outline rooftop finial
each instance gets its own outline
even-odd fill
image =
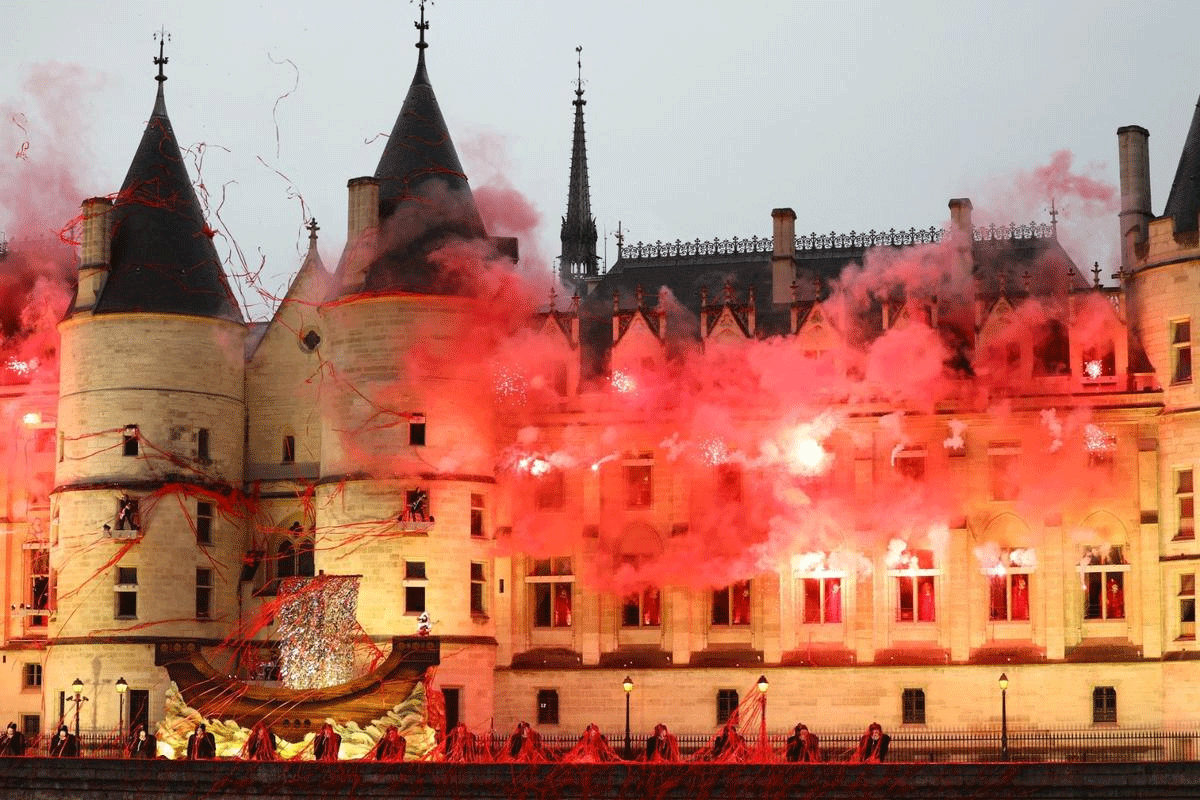
[[[1055,206],[1054,198],[1052,196],[1051,203],[1051,207],[1049,212],[1052,222],[1052,231],[1056,238],[1057,228],[1057,218],[1059,213]]]
[[[583,92],[582,87],[582,81],[581,72],[582,68],[581,63],[581,58],[582,46],[576,46],[577,56],[577,83],[576,94],[582,96]]]
[[[420,22],[413,22],[419,33],[419,40],[416,46],[420,51],[425,49],[429,46],[425,41],[425,31],[429,29],[429,23],[425,19],[425,5],[428,0],[419,0],[420,18]]]
[[[305,226],[309,232],[309,236],[310,246],[315,245],[317,238],[317,232],[320,229],[314,216]]]
[[[169,62],[169,58],[164,56],[164,51],[165,41],[170,40],[170,34],[164,31],[166,30],[160,27],[160,31],[154,34],[154,38],[159,42],[160,49],[159,54],[152,62],[158,66],[158,74],[155,79],[160,83],[167,80],[163,69],[164,65]]]

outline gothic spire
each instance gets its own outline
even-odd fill
[[[597,241],[598,237],[595,219],[591,214],[583,110],[584,104],[581,71],[581,45],[577,50],[577,80],[573,104],[575,108],[574,133],[566,214],[562,219],[561,235],[560,276],[564,283],[576,284],[581,278],[598,276]]]

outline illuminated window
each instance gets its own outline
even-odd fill
[[[1179,590],[1178,595],[1180,628],[1179,633],[1179,639],[1195,639],[1196,588],[1195,575],[1191,573],[1179,575]]]
[[[34,689],[42,686],[43,678],[43,674],[42,665],[38,663],[24,663],[22,671],[23,678],[22,683],[24,689]]]
[[[1033,375],[1044,377],[1070,375],[1070,348],[1067,327],[1057,319],[1048,319],[1036,329],[1033,350]]]
[[[50,583],[49,550],[42,547],[27,550],[27,568],[29,593],[26,602],[30,608],[38,610],[48,610],[50,606]],[[27,616],[28,623],[33,627],[44,627],[47,623],[47,616],[43,615]]]
[[[712,625],[722,626],[726,625],[741,626],[750,624],[751,602],[751,585],[749,580],[743,580],[721,589],[715,590],[712,595]]]
[[[1093,689],[1093,723],[1116,723],[1117,719],[1116,700],[1116,692],[1114,687],[1100,686]]]
[[[801,602],[801,622],[807,624],[841,623],[843,614],[843,600],[842,596],[843,580],[841,575],[835,576],[807,577],[799,579],[799,587]]]
[[[410,415],[409,424],[409,444],[413,446],[422,446],[426,445],[426,420],[425,415],[420,413]]]
[[[925,711],[925,694],[922,688],[905,688],[902,693],[902,724],[925,724],[926,720]]]
[[[924,479],[926,467],[926,454],[924,448],[907,448],[897,453],[894,460],[894,469],[897,474],[909,480],[920,481]]]
[[[204,545],[211,545],[213,542],[212,536],[213,528],[213,506],[211,502],[197,501],[196,524],[197,543]]]
[[[552,469],[536,479],[535,496],[535,504],[537,509],[546,511],[561,510],[565,504],[565,476],[560,470]]]
[[[716,724],[719,726],[724,725],[736,711],[739,705],[739,695],[737,690],[733,689],[718,689],[716,699]]]
[[[1190,383],[1192,379],[1192,350],[1190,328],[1190,319],[1171,321],[1171,334],[1172,384]]]
[[[525,579],[531,588],[533,626],[539,628],[570,628],[573,623],[573,589],[574,577],[571,557],[556,557],[548,559],[538,559],[533,562],[532,573]]]
[[[1032,550],[1020,548],[1014,549],[1004,549],[997,564],[986,571],[989,578],[989,621],[1028,621],[1030,617],[1030,594],[1034,567]]]
[[[657,586],[648,586],[640,590],[629,593],[623,598],[622,615],[622,626],[627,627],[655,627],[661,625],[661,592]]]
[[[296,444],[294,435],[286,434],[282,437],[282,447],[281,462],[285,464],[295,463],[296,457]]]
[[[122,495],[118,500],[116,519],[116,529],[138,531],[141,527],[139,500],[135,498],[131,498],[127,495]]]
[[[741,465],[727,463],[718,465],[716,469],[717,493],[718,499],[724,503],[741,503],[743,495],[743,477]]]
[[[116,619],[137,619],[138,582],[137,577],[137,569],[132,567],[117,567],[116,574],[115,596],[116,602],[115,615]]]
[[[559,702],[557,690],[551,689],[542,689],[537,691],[537,721],[539,725],[557,725],[559,721]]]
[[[934,622],[936,617],[936,578],[941,571],[934,568],[933,550],[906,550],[903,555],[901,568],[889,570],[888,574],[895,580],[896,614],[895,618],[897,622]]]
[[[472,537],[481,538],[485,536],[485,517],[484,494],[471,493],[470,498],[471,503],[470,514],[470,534]]]
[[[139,454],[139,439],[140,435],[138,425],[127,425],[124,429],[122,439],[122,452],[123,456],[134,457]]]
[[[1001,501],[1016,500],[1019,490],[1019,469],[1020,449],[1019,444],[1010,442],[989,443],[988,451],[991,493],[991,499]]]
[[[406,490],[406,502],[404,516],[404,521],[432,522],[428,492],[424,489]]]
[[[1195,538],[1194,492],[1193,483],[1193,470],[1189,468],[1175,470],[1174,476],[1177,519],[1177,526],[1174,540],[1191,540]]]
[[[1082,575],[1084,590],[1084,619],[1089,620],[1113,620],[1125,618],[1125,593],[1124,578],[1130,567],[1123,557],[1123,548],[1118,546],[1095,546],[1085,548],[1079,569]]]
[[[472,615],[481,616],[486,614],[485,593],[486,583],[484,562],[471,562],[470,567],[470,611]]]
[[[633,509],[649,508],[652,504],[653,498],[653,470],[652,463],[626,463],[623,468],[625,491],[626,507]]]
[[[213,570],[206,568],[196,568],[196,618],[201,619],[210,619],[212,612]]]

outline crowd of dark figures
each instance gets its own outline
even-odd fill
[[[851,752],[830,754],[823,751],[818,737],[803,724],[797,724],[780,752],[763,742],[752,744],[739,732],[733,717],[706,744],[686,758],[681,755],[678,741],[665,724],[656,725],[652,734],[624,759],[594,724],[589,724],[576,744],[563,753],[543,744],[542,738],[528,722],[520,722],[506,742],[494,750],[489,744],[490,737],[477,735],[462,724],[450,730],[421,760],[467,763],[682,763],[724,763],[772,762],[817,763],[828,760],[878,764],[886,759],[890,738],[878,723],[871,723]],[[279,753],[277,737],[268,725],[259,722],[251,730],[237,757],[242,760],[265,761],[285,760]],[[300,753],[290,756],[290,760],[338,761],[342,738],[327,722]],[[395,762],[406,760],[407,742],[396,727],[390,727],[363,759]],[[217,759],[217,741],[205,724],[198,724],[188,736],[182,758],[189,760]],[[156,734],[139,725],[122,748],[125,758],[159,758]],[[63,724],[50,741],[46,752],[52,758],[81,757],[80,739]],[[25,736],[11,722],[0,739],[0,755],[9,757],[31,755]]]

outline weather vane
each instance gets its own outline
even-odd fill
[[[419,41],[416,46],[419,49],[424,49],[429,46],[425,41],[425,31],[429,29],[429,23],[425,19],[425,6],[428,1],[432,6],[432,0],[419,0],[420,18],[420,22],[414,22],[414,26],[419,30]]]
[[[170,40],[170,34],[165,31],[165,28],[160,27],[160,31],[154,34],[154,38],[159,42],[160,48],[159,55],[152,61],[159,69],[156,79],[160,83],[168,78],[164,75],[163,66],[169,62],[169,58],[164,56],[164,48],[165,42]]]

